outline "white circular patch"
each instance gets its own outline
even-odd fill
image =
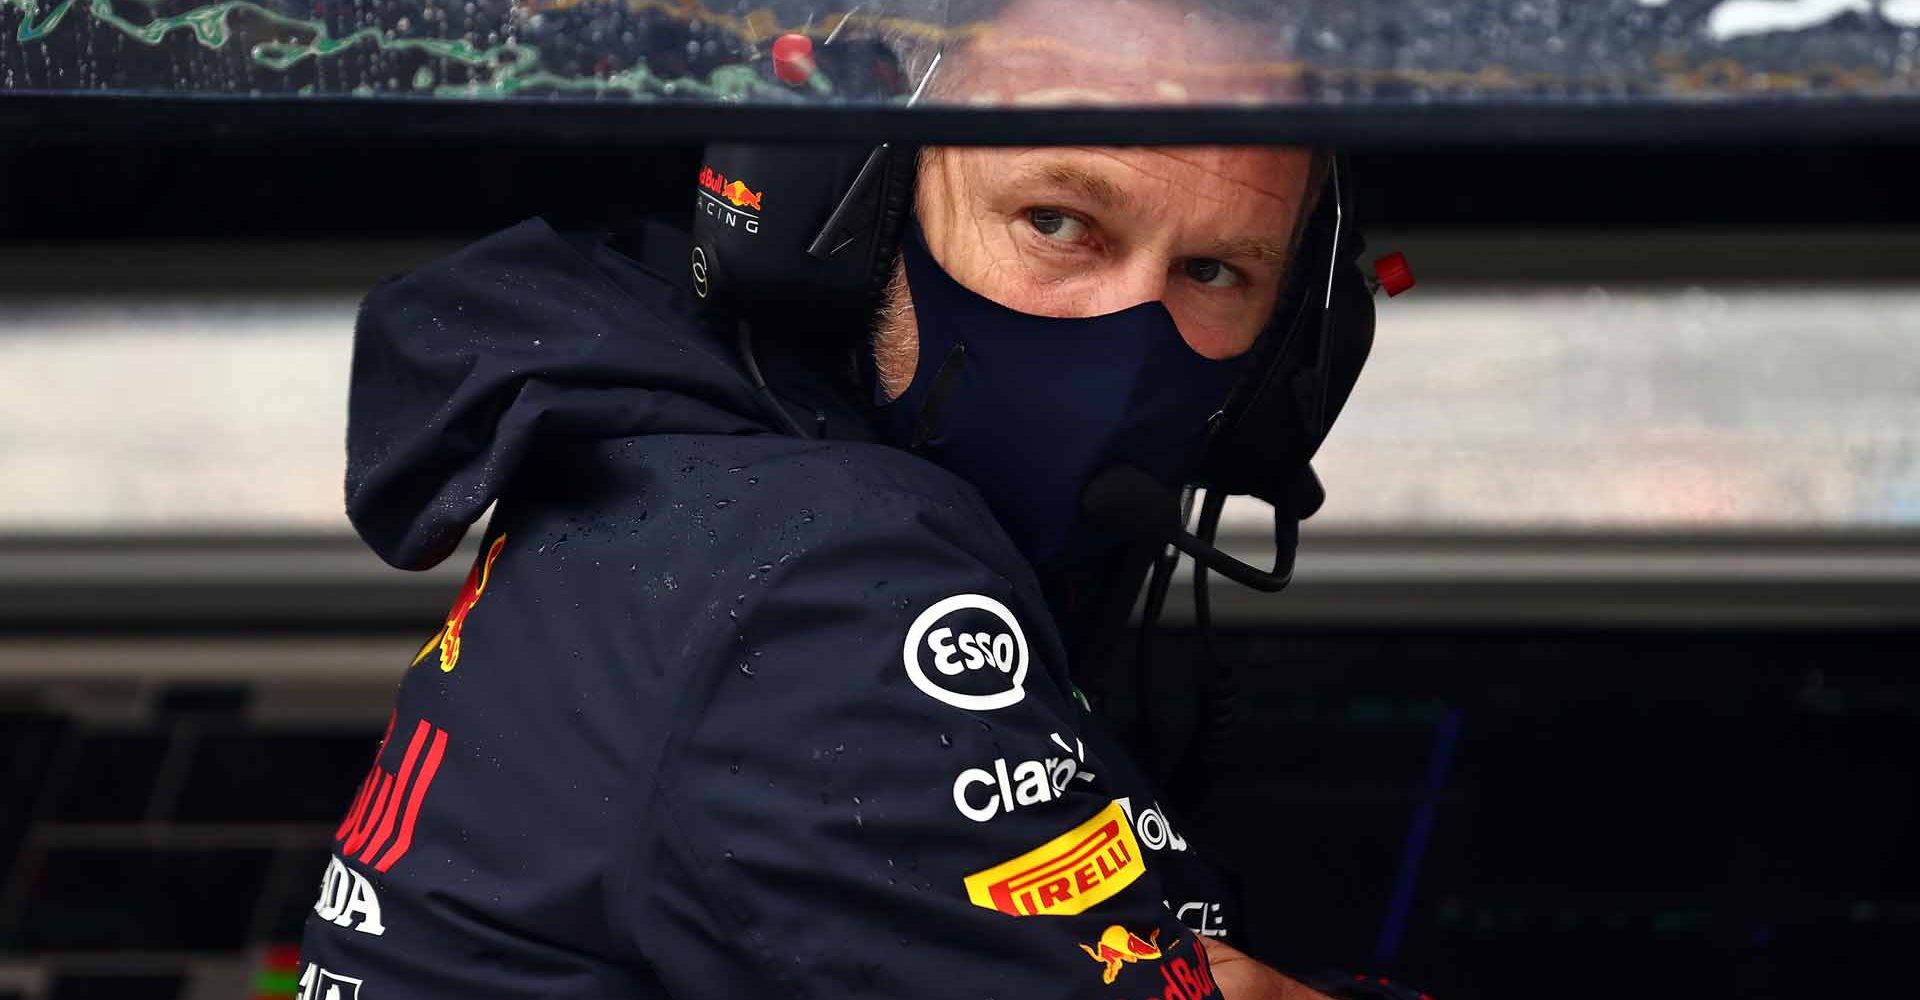
[[[1024,698],[1024,682],[1029,664],[1029,649],[1023,633],[1011,611],[999,601],[976,593],[949,597],[930,606],[917,617],[908,632],[903,647],[903,660],[908,677],[923,693],[953,707],[975,711],[989,711],[1014,705]]]

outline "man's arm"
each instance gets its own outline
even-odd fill
[[[1231,1000],[1327,1000],[1326,996],[1265,965],[1216,938],[1202,938],[1201,942],[1208,954],[1214,975],[1223,995]]]
[[[1050,1000],[1216,1000],[1221,994],[1199,940],[1169,911],[1161,861],[1137,835],[1127,810],[1151,792],[1113,783],[1121,768],[1082,741],[1087,720],[1057,664],[1059,646],[1037,596],[1011,583],[959,542],[944,507],[913,496],[868,493],[854,509],[813,511],[824,538],[753,581],[740,604],[735,648],[704,653],[696,669],[644,821],[663,830],[630,882],[628,938],[676,997],[841,996]]]

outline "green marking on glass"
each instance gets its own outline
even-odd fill
[[[55,30],[74,4],[75,0],[63,0],[38,23],[35,19],[40,9],[37,0],[0,0],[0,6],[13,6],[21,10],[23,17],[22,22],[16,33],[17,40],[23,43],[37,40]]]
[[[764,80],[748,65],[726,65],[711,72],[708,80],[660,78],[642,65],[603,76],[568,76],[541,69],[539,50],[511,41],[481,49],[463,39],[397,37],[378,27],[364,27],[342,37],[333,37],[324,21],[291,16],[249,0],[223,0],[138,24],[115,11],[113,0],[91,0],[85,9],[95,20],[144,45],[158,45],[174,30],[188,30],[200,45],[218,51],[235,38],[228,18],[241,12],[285,31],[285,37],[256,43],[247,54],[252,61],[271,70],[285,71],[306,59],[323,60],[364,44],[382,52],[413,52],[467,68],[472,74],[466,83],[445,83],[446,71],[421,66],[410,79],[411,89],[445,97],[483,97],[508,95],[531,89],[578,93],[681,97],[732,102],[760,98],[779,103],[792,103],[793,94],[781,86]],[[40,0],[0,0],[0,8],[14,7],[24,15],[17,36],[21,42],[40,40],[58,27],[77,0],[65,0],[43,13]],[[369,82],[352,88],[355,96],[370,96],[377,92]],[[820,80],[812,88],[817,95],[830,96],[831,86]],[[317,93],[309,84],[296,93],[307,97]],[[154,0],[134,0],[150,10]]]

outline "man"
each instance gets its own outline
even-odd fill
[[[1176,485],[1279,302],[1302,219],[1315,197],[1315,157],[1300,149],[928,150],[894,280],[871,336],[833,342],[763,329],[743,354],[683,289],[686,236],[655,226],[632,242],[632,256],[530,221],[373,291],[356,331],[347,500],[358,531],[386,560],[413,569],[442,560],[489,504],[495,509],[465,588],[402,682],[391,729],[343,822],[305,940],[301,997],[756,997],[1287,998],[1319,995],[1201,931],[1237,927],[1230,892],[1080,695],[1042,580],[1089,563],[1119,543],[1080,511],[1084,469],[1121,459]],[[1194,56],[1228,36],[1145,19]],[[1181,924],[1197,902],[1207,927]]]

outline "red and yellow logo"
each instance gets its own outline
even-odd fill
[[[440,654],[440,669],[444,672],[452,672],[460,657],[464,622],[483,592],[490,576],[491,567],[503,548],[507,536],[503,534],[493,541],[482,559],[477,559],[469,574],[440,631],[423,646],[412,662],[415,666],[437,648]]]
[[[708,166],[703,166],[698,179],[700,187],[731,204],[734,208],[750,208],[756,211],[762,210],[762,192],[753,191],[740,179],[729,180],[725,175]]]
[[[1015,916],[1061,916],[1081,913],[1118,893],[1145,873],[1144,859],[1121,805],[1116,801],[1086,821],[1031,851],[964,878],[969,899],[976,905]]]
[[[1115,981],[1123,965],[1161,958],[1162,952],[1156,943],[1161,929],[1155,928],[1145,941],[1120,925],[1110,925],[1101,935],[1096,945],[1080,944],[1081,949],[1096,961],[1104,964],[1103,982],[1110,985]]]

